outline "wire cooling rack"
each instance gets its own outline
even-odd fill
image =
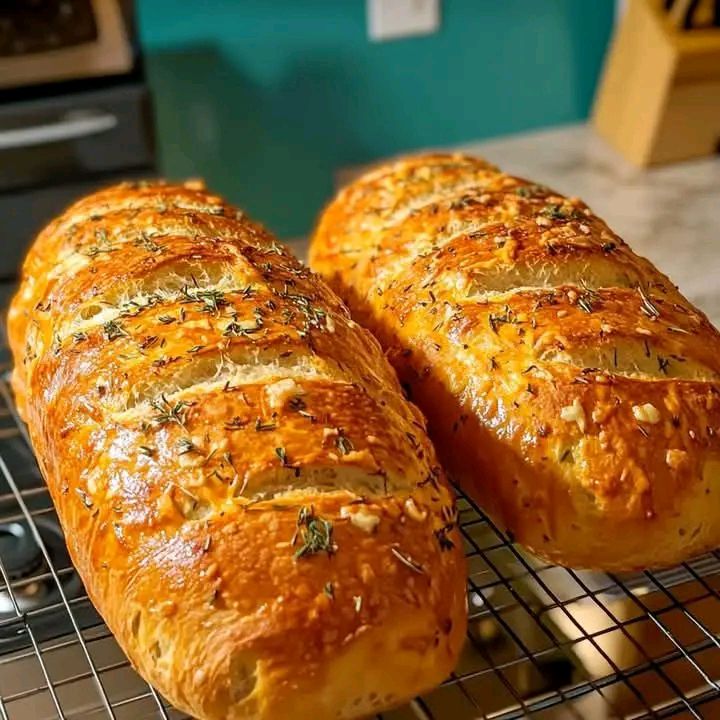
[[[562,569],[539,562],[511,544],[472,502],[460,495],[459,502],[462,532],[469,564],[468,595],[470,618],[467,641],[456,671],[442,686],[403,708],[377,716],[386,720],[467,720],[484,717],[603,720],[607,718],[720,718],[720,553],[710,554],[671,570],[620,577]],[[57,520],[22,425],[15,413],[6,380],[7,364],[0,368],[0,575],[0,655],[0,720],[43,720],[50,718],[180,719],[184,718],[136,675],[84,593],[58,537],[51,543]],[[18,577],[9,566],[7,548],[13,528],[24,529],[40,560],[35,569]],[[29,610],[26,603],[41,592],[46,601]]]

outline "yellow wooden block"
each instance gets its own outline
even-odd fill
[[[641,166],[690,158],[715,153],[720,139],[720,28],[681,30],[676,26],[682,20],[662,13],[662,4],[656,0],[629,0],[627,11],[617,30],[609,51],[593,109],[593,123],[598,133],[633,163]]]

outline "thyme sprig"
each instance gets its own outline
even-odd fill
[[[302,506],[299,510],[297,520],[297,526],[291,542],[292,546],[296,546],[299,540],[301,544],[295,552],[296,559],[324,552],[331,556],[337,551],[337,547],[333,540],[333,527],[332,522],[316,515],[312,506]]]
[[[144,233],[141,233],[139,237],[132,243],[136,246],[141,247],[151,252],[164,253],[166,248],[162,245],[156,242],[150,237]]]
[[[403,564],[410,569],[419,574],[425,574],[425,569],[416,561],[407,554],[393,545],[390,549],[393,555]]]
[[[337,448],[341,455],[347,455],[354,451],[354,445],[340,428],[335,440],[336,449]]]
[[[223,292],[213,288],[203,289],[197,285],[197,281],[193,278],[194,286],[185,285],[181,288],[182,302],[186,303],[191,302],[196,302],[201,303],[203,311],[218,314],[220,308],[226,306],[228,303],[224,296]]]
[[[163,393],[160,398],[156,399],[151,402],[151,406],[158,412],[152,419],[156,425],[162,425],[174,422],[185,429],[186,416],[188,408],[191,407],[191,403],[181,400],[171,404]]]
[[[113,247],[107,235],[106,231],[102,229],[97,229],[95,233],[96,244],[89,247],[84,254],[90,258],[94,258],[103,253],[111,253],[118,249]]]
[[[654,319],[660,317],[660,312],[657,307],[652,301],[649,295],[645,293],[641,285],[638,285],[637,289],[641,299],[641,311],[650,318]]]
[[[128,332],[123,327],[117,320],[109,320],[103,324],[103,333],[108,341],[113,341],[121,337],[125,337],[129,336]]]

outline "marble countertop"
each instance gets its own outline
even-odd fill
[[[636,252],[649,258],[678,285],[683,294],[705,311],[716,325],[720,325],[720,180],[720,156],[643,170],[630,165],[601,139],[585,124],[560,127],[467,144],[453,148],[485,157],[506,171],[549,186],[566,195],[580,197],[622,237]],[[338,174],[338,185],[344,184],[364,168],[343,168]],[[294,247],[303,257],[305,248],[300,244]]]

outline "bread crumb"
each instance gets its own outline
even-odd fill
[[[547,218],[543,216],[535,218],[535,221],[537,225],[543,227],[547,227],[551,225],[552,224],[549,218]]]
[[[299,387],[293,378],[286,378],[277,381],[265,387],[265,393],[269,403],[272,408],[278,408],[282,407],[287,399],[291,396],[297,395],[302,392],[300,386]]]
[[[679,449],[670,449],[666,451],[666,463],[671,469],[676,470],[687,460],[687,452]]]
[[[577,425],[581,432],[585,433],[586,422],[584,410],[579,398],[575,398],[572,405],[561,408],[560,415],[561,419],[567,422],[576,422]]]
[[[161,616],[166,618],[170,617],[176,613],[177,607],[176,603],[171,600],[167,600],[157,605],[157,611]]]
[[[603,405],[597,405],[593,410],[591,415],[593,422],[597,423],[601,423],[607,418],[610,413],[612,406],[607,404]]]
[[[637,421],[649,424],[655,424],[659,422],[661,418],[660,414],[656,407],[650,403],[646,403],[642,405],[636,405],[631,408],[634,416]]]
[[[90,496],[93,496],[97,494],[97,484],[93,475],[89,475],[86,482],[87,490]]]
[[[420,510],[412,498],[411,497],[406,499],[405,504],[405,511],[408,516],[412,519],[416,521],[421,522],[425,520],[427,516],[427,509]]]

